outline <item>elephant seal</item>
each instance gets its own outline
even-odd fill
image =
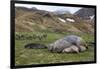
[[[72,49],[74,49],[74,48],[78,48],[77,50],[79,50],[80,52],[86,50],[86,48],[88,48],[84,40],[80,37],[75,35],[70,35],[60,39],[61,39],[57,40],[54,43],[49,44],[48,49],[49,51],[51,51],[51,52],[63,52],[68,49],[70,49],[70,51],[69,52],[71,52]],[[66,49],[64,50],[64,49]],[[70,48],[71,48],[71,49]],[[78,52],[78,51],[77,52]]]
[[[62,50],[64,51],[61,52],[68,53],[79,53],[79,48],[77,46],[73,45],[69,47]],[[80,46],[80,52],[82,52],[86,50],[86,47],[82,46]]]
[[[24,47],[24,48],[31,49],[43,49],[47,48],[46,45],[42,44],[34,43],[28,43],[30,44],[26,44]]]
[[[62,50],[64,51],[61,52],[68,53],[79,53],[79,48],[77,46],[73,45],[69,47]]]

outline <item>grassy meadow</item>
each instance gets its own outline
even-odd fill
[[[36,39],[35,41],[35,39],[29,40],[15,40],[15,64],[18,65],[24,65],[39,64],[45,64],[56,63],[60,63],[75,62],[90,61],[94,61],[94,46],[89,46],[89,49],[84,52],[78,53],[80,54],[72,53],[52,53],[50,52],[46,49],[25,49],[24,46],[29,43],[39,43],[47,45],[53,42],[58,39],[71,34],[73,33],[61,33],[46,32],[47,36],[45,39],[40,40]],[[84,34],[74,33],[75,34],[81,36],[86,42],[90,42],[95,40],[94,39],[93,35],[89,34],[85,34],[84,32]],[[26,37],[27,36],[34,34],[42,34],[39,32],[33,32],[35,33],[29,32],[22,32],[24,33],[20,32],[21,33],[16,32],[19,34],[25,34],[27,33]]]

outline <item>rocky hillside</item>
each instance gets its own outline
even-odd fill
[[[16,32],[35,32],[39,31],[37,32],[42,31],[57,32],[80,32],[88,33],[92,33],[94,32],[94,28],[93,28],[94,26],[87,22],[83,20],[77,15],[70,14],[68,13],[69,14],[65,13],[61,14],[56,14],[57,10],[56,12],[51,12],[43,10],[40,10],[34,7],[29,9],[30,8],[20,7],[16,7],[15,10],[15,28]]]
[[[94,16],[94,9],[92,8],[83,8],[81,9],[74,14],[84,19],[92,19],[92,16]]]

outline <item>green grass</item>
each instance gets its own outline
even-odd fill
[[[84,52],[78,53],[80,54],[72,53],[52,53],[50,52],[46,49],[25,49],[24,46],[25,44],[32,43],[38,43],[47,44],[47,45],[53,42],[58,39],[67,35],[71,34],[73,33],[62,33],[64,34],[56,33],[49,32],[47,33],[48,37],[47,38],[40,41],[41,40],[15,40],[15,64],[18,65],[23,65],[38,64],[44,64],[57,63],[70,62],[74,62],[89,61],[94,61],[94,48],[90,46],[89,45],[89,49]],[[93,41],[94,39],[92,35],[88,34],[83,34],[75,33],[73,34],[80,35],[84,40],[90,42],[88,41]],[[29,33],[28,31],[28,35],[32,35],[34,33]],[[36,34],[38,33],[39,35],[39,32],[33,32]],[[18,33],[21,34],[25,34],[26,32],[22,33]]]

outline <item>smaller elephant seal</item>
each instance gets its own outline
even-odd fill
[[[43,49],[47,48],[44,44],[32,43],[28,43],[30,44],[26,44],[24,47],[24,48],[33,49]]]
[[[62,52],[67,53],[79,53],[79,48],[77,46],[73,45],[69,47],[64,49]]]
[[[80,46],[80,52],[79,49],[77,46],[73,45],[69,47],[64,49],[62,52],[67,53],[77,53],[82,52],[86,50],[86,47],[82,46]]]

